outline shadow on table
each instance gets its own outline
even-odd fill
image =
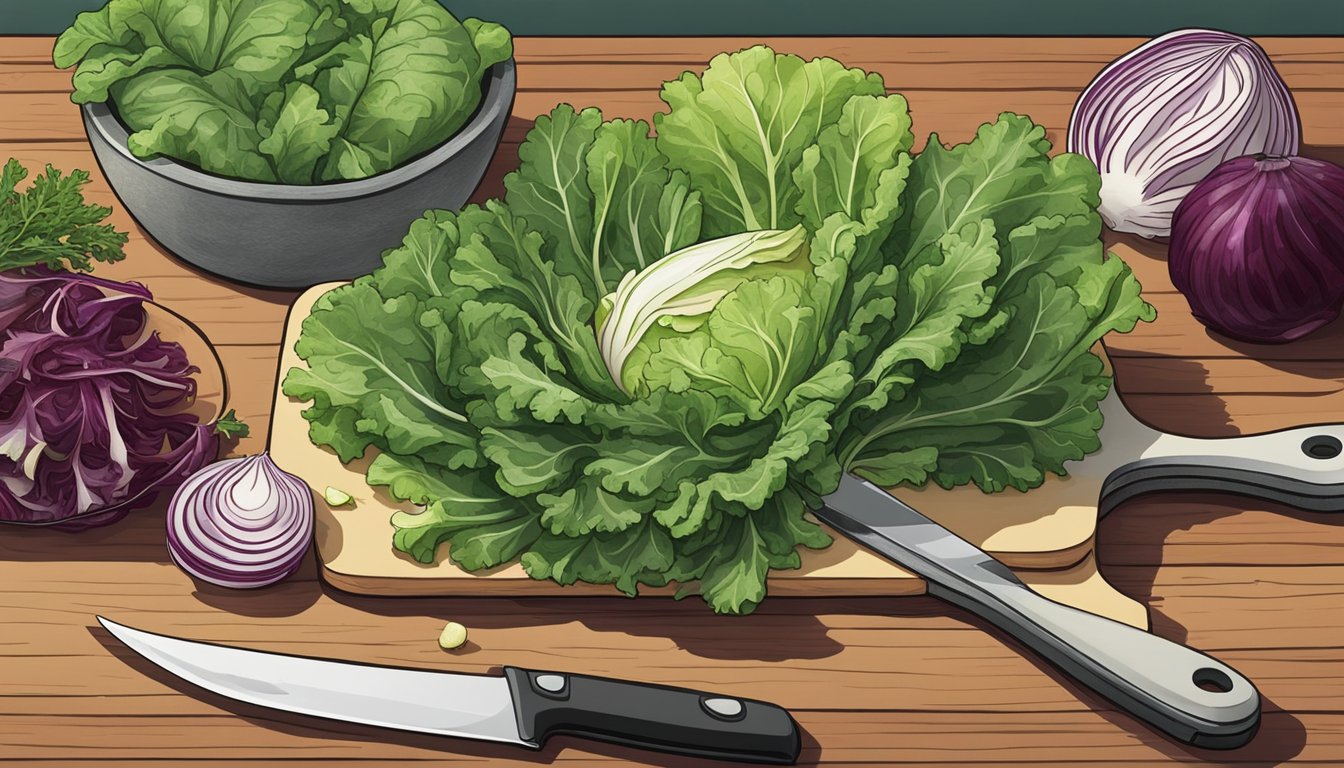
[[[305,563],[296,576],[278,583],[255,589],[239,589],[224,587],[193,579],[194,585],[192,596],[204,604],[216,609],[236,615],[259,618],[272,618],[294,616],[315,604],[322,595],[324,588],[316,574],[316,566],[311,552],[305,559]]]
[[[166,493],[148,507],[134,511],[120,520],[101,527],[72,531],[45,526],[0,525],[0,560],[31,562],[40,561],[86,561],[100,562],[123,561],[169,564],[170,559],[165,542],[165,519],[168,497]]]
[[[0,526],[0,561],[33,562],[151,563],[178,572],[166,545],[165,519],[167,498],[162,497],[149,507],[132,512],[127,517],[106,526],[79,531],[64,531],[47,527]],[[283,582],[258,589],[232,589],[193,579],[193,596],[205,604],[234,614],[255,617],[275,617],[296,615],[315,603],[322,593],[314,557],[310,553],[296,574]],[[190,579],[184,572],[179,578]]]
[[[842,652],[844,646],[829,636],[829,629],[815,616],[837,610],[837,600],[786,598],[768,599],[754,614],[736,617],[717,616],[698,600],[675,601],[666,597],[627,598],[623,597],[523,598],[507,599],[511,608],[507,613],[493,613],[501,598],[485,597],[432,598],[418,597],[365,597],[325,587],[327,597],[362,612],[393,617],[430,615],[463,622],[473,629],[505,629],[576,622],[595,632],[626,634],[635,637],[667,638],[681,649],[699,657],[720,660],[752,660],[766,662],[826,658]],[[842,611],[884,615],[901,615],[906,598],[844,599]],[[781,638],[779,643],[762,638]]]
[[[1210,764],[1227,764],[1232,762],[1247,768],[1269,768],[1283,764],[1301,753],[1307,742],[1307,730],[1300,720],[1267,697],[1261,696],[1261,722],[1257,733],[1247,745],[1231,750],[1212,750],[1187,745],[1165,736],[1137,718],[1116,709],[1115,705],[1055,668],[1015,639],[995,630],[979,619],[957,610],[960,618],[985,630],[1018,652],[1087,707],[1118,728],[1133,735],[1146,745],[1177,762],[1186,763],[1193,759]]]
[[[1342,521],[1338,513],[1306,511],[1278,503],[1231,494],[1194,490],[1147,494],[1121,505],[1098,523],[1097,546],[1099,570],[1121,590],[1148,606],[1155,634],[1184,643],[1189,633],[1180,622],[1160,610],[1160,596],[1154,594],[1154,582],[1163,564],[1167,540],[1174,531],[1190,530],[1222,518],[1237,515],[1249,509],[1264,510],[1316,524],[1337,525]],[[1116,362],[1117,377],[1122,393],[1130,393],[1125,402],[1137,418],[1153,427],[1175,433],[1201,437],[1240,436],[1220,392],[1253,395],[1235,380],[1211,380],[1211,373],[1198,362],[1176,358],[1118,358]],[[1297,376],[1321,376],[1322,365],[1308,360],[1260,361]],[[1344,342],[1344,319],[1307,338],[1325,340],[1336,348]],[[1142,526],[1126,520],[1126,507],[1159,504],[1163,513],[1142,515]],[[1107,576],[1107,566],[1114,558],[1107,555],[1123,547],[1123,577]],[[1249,356],[1265,347],[1218,338],[1220,342]],[[1275,427],[1285,429],[1306,425],[1287,421]],[[1156,393],[1166,393],[1165,397],[1151,397]],[[1240,404],[1254,401],[1241,397]]]

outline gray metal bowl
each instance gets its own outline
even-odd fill
[[[99,165],[121,203],[156,241],[181,259],[204,270],[232,280],[268,287],[301,288],[328,281],[354,278],[380,266],[382,251],[400,244],[412,221],[431,208],[460,209],[478,186],[495,151],[512,108],[516,85],[515,66],[511,60],[492,67],[483,82],[483,99],[472,119],[456,134],[425,155],[392,170],[363,180],[308,186],[247,182],[216,176],[163,157],[147,160],[136,158],[127,147],[128,130],[106,103],[85,104],[82,111],[86,131]]]

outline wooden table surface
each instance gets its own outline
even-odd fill
[[[1307,513],[1221,495],[1153,495],[1127,504],[1101,523],[1099,556],[1107,579],[1150,607],[1155,632],[1213,654],[1254,679],[1265,699],[1262,731],[1248,747],[1222,754],[1168,742],[959,610],[927,597],[851,599],[768,599],[753,616],[715,617],[700,602],[657,599],[380,599],[345,595],[321,584],[311,559],[294,579],[263,592],[236,592],[195,584],[169,562],[162,539],[162,504],[109,527],[73,535],[47,531],[0,530],[0,764],[80,763],[322,766],[415,763],[700,766],[696,761],[558,738],[539,753],[304,719],[227,702],[148,669],[93,624],[97,612],[155,631],[267,650],[471,672],[512,664],[695,686],[773,701],[790,709],[805,730],[802,764],[1231,764],[1344,764],[1344,527],[1330,514]],[[1255,347],[1216,337],[1195,323],[1168,279],[1161,246],[1113,236],[1114,251],[1134,266],[1160,319],[1108,344],[1128,403],[1136,415],[1170,431],[1213,436],[1344,419],[1344,322],[1287,346]],[[264,449],[282,320],[292,293],[241,288],[204,276],[158,250],[121,210],[94,162],[69,92],[69,75],[50,66],[50,38],[0,37],[0,158],[15,156],[36,172],[44,164],[92,170],[89,198],[118,207],[111,220],[132,233],[124,262],[98,268],[103,277],[144,281],[159,300],[195,321],[218,346],[238,413],[253,425],[237,454]],[[1139,43],[1132,39],[797,38],[767,41],[806,56],[827,54],[879,73],[912,104],[916,131],[961,142],[1002,109],[1026,113],[1045,125],[1058,145],[1075,95],[1106,62]],[[560,101],[602,107],[608,116],[650,117],[661,81],[756,40],[734,38],[530,39],[518,40],[519,92],[502,147],[477,198],[498,194],[530,119]],[[1344,42],[1337,38],[1271,38],[1261,40],[1294,93],[1304,121],[1304,153],[1344,163]],[[450,618],[471,628],[471,643],[452,655],[437,649],[437,633]]]

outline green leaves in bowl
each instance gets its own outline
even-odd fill
[[[56,41],[53,57],[58,68],[79,65],[73,76],[74,103],[111,101],[130,130],[129,147],[137,157],[167,156],[218,175],[253,181],[304,185],[360,179],[392,169],[446,141],[469,120],[482,98],[482,78],[490,67],[512,56],[511,37],[502,26],[473,19],[459,22],[435,0],[111,0],[101,10],[82,14]]]
[[[320,297],[296,346],[309,368],[288,371],[284,393],[309,401],[310,437],[348,461],[376,447],[367,480],[424,509],[394,516],[394,547],[428,563],[442,554],[473,571],[518,559],[534,578],[614,584],[623,591],[676,582],[721,612],[747,613],[765,597],[768,570],[799,567],[799,547],[824,547],[829,536],[805,515],[849,471],[886,485],[975,484],[987,492],[1031,488],[1098,446],[1099,402],[1111,384],[1093,344],[1155,315],[1126,264],[1102,253],[1096,169],[1076,154],[1051,155],[1044,129],[1022,116],[1003,113],[966,144],[946,149],[935,134],[916,156],[906,99],[886,92],[881,78],[827,59],[809,61],[758,47],[715,58],[702,76],[689,73],[662,88],[669,110],[649,125],[562,106],[535,121],[502,201],[424,216],[376,272]]]

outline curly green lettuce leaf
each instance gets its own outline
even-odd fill
[[[440,558],[442,544],[452,541],[448,557],[469,571],[489,568],[517,558],[542,533],[535,508],[527,501],[505,494],[490,482],[488,475],[468,469],[450,470],[421,454],[402,454],[386,451],[376,456],[367,469],[367,480],[372,485],[387,486],[393,497],[423,507],[413,512],[397,512],[392,517],[394,547],[423,563],[434,563]]]
[[[114,92],[121,118],[136,130],[128,136],[128,147],[136,156],[144,158],[166,155],[215,173],[265,182],[278,181],[275,168],[259,147],[264,138],[258,128],[253,106],[241,80],[233,73],[223,70],[205,75],[181,68],[152,71],[115,85]]]
[[[543,534],[520,559],[529,576],[538,579],[550,579],[562,585],[570,585],[578,581],[613,584],[627,595],[635,595],[640,584],[655,580],[671,566],[675,559],[674,545],[668,533],[647,516],[614,533],[599,530],[577,536]]]
[[[1092,348],[1107,332],[1129,332],[1139,320],[1151,320],[1155,313],[1141,298],[1139,284],[1121,259],[1103,259],[1095,216],[1043,219],[1013,230],[1008,251],[1050,253],[1055,263],[1024,280],[1007,285],[996,297],[996,306],[1004,313],[991,342],[966,346],[953,365],[919,377],[906,396],[863,420],[841,452],[845,467],[882,484],[935,482],[947,488],[972,481],[989,493],[1010,487],[1025,491],[1042,483],[1047,472],[1063,474],[1064,464],[1097,449],[1101,417],[1098,406],[1112,382]],[[1041,236],[1055,239],[1060,248],[1039,249],[1034,241]],[[1067,280],[1055,275],[1068,272]]]
[[[509,58],[513,53],[502,26],[478,22],[469,28],[451,15],[439,3],[426,0],[347,0],[348,11],[342,14],[354,44],[359,46],[356,66],[341,73],[351,81],[331,93],[330,111],[344,115],[339,136],[343,142],[319,175],[322,182],[363,177],[366,165],[376,173],[388,170],[436,146],[467,122],[482,97],[482,78],[488,68]],[[346,153],[359,157],[357,175],[348,174],[350,160],[342,161]],[[486,41],[478,50],[477,41]]]
[[[75,104],[105,101],[113,87],[146,72],[169,68],[187,69],[201,74],[228,69],[245,81],[252,94],[262,91],[268,83],[277,83],[304,54],[311,29],[334,23],[331,14],[322,14],[324,3],[311,0],[111,0],[99,10],[80,14],[73,25],[58,38],[53,49],[53,61],[59,69],[79,65],[73,79]]]
[[[327,111],[320,107],[320,94],[305,83],[291,83],[276,101],[280,104],[273,124],[267,129],[268,135],[257,144],[258,151],[269,159],[278,181],[289,184],[304,184],[311,180],[319,163],[327,156],[333,139],[339,135],[340,123]]]
[[[818,133],[814,144],[805,148],[791,176],[801,194],[795,206],[812,231],[820,230],[824,221],[833,214],[841,213],[855,222],[868,221],[879,216],[878,207],[899,201],[904,177],[896,188],[883,188],[881,175],[907,164],[914,139],[907,102],[900,94],[887,96],[858,95],[845,100],[838,121]]]
[[[446,326],[411,296],[383,300],[367,278],[321,296],[307,320],[294,350],[309,366],[289,370],[283,385],[284,394],[314,402],[303,414],[310,423],[310,438],[316,443],[330,446],[345,462],[361,456],[369,445],[406,455],[415,454],[448,468],[479,465],[481,459],[477,431],[471,426],[450,389],[436,375],[435,360],[450,353],[454,342]]]

